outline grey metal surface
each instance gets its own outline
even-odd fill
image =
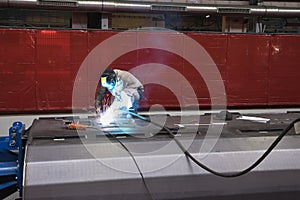
[[[123,136],[118,138],[134,156],[145,179],[146,184],[150,191],[151,196],[147,191],[139,171],[132,158],[116,139],[112,137],[107,137],[97,133],[97,129],[88,129],[79,133],[79,137],[74,137],[76,134],[67,130],[63,125],[62,121],[54,121],[36,120],[30,130],[26,153],[24,176],[24,199],[31,199],[166,199],[214,199],[218,200],[235,199],[291,199],[300,194],[300,135],[296,135],[293,130],[283,139],[272,153],[257,167],[249,173],[243,176],[235,178],[223,178],[213,175],[197,166],[185,156],[171,138],[164,134],[148,138],[139,138],[135,136]],[[294,119],[299,117],[299,113],[287,113],[285,114],[262,114],[257,116],[270,118],[268,123],[245,122],[237,119],[238,115],[235,114],[232,121],[227,121],[220,138],[209,153],[200,152],[201,147],[206,143],[210,143],[215,138],[207,139],[203,133],[206,129],[200,127],[197,134],[191,132],[188,127],[177,137],[198,160],[215,170],[221,172],[239,172],[246,168],[259,158],[275,139],[282,129]],[[200,124],[205,123],[211,119],[211,115],[206,115],[201,117]],[[170,116],[167,122],[177,123],[178,118]]]
[[[24,187],[24,199],[30,199],[145,199],[149,198],[137,169],[131,157],[118,144],[108,143],[96,143],[85,145],[78,144],[66,145],[45,145],[29,146],[27,152]],[[155,199],[186,199],[191,198],[245,195],[250,195],[262,193],[284,192],[288,195],[300,190],[300,137],[288,136],[274,152],[260,165],[250,173],[242,177],[229,179],[217,177],[203,170],[187,159],[183,154],[175,153],[153,155],[135,155],[136,160]],[[227,172],[241,171],[255,161],[274,138],[242,138],[220,139],[213,152],[203,158],[197,152],[194,156],[210,167],[218,171]],[[158,145],[164,141],[142,143],[134,142],[125,143],[129,149],[148,148]],[[174,145],[174,153],[178,150]]]

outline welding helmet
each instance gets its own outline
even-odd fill
[[[112,68],[107,68],[103,73],[100,78],[100,82],[101,86],[102,86],[108,89],[113,89],[115,87],[117,78],[115,73]]]

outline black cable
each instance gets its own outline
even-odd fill
[[[218,172],[212,169],[198,161],[182,144],[176,137],[177,136],[172,133],[172,131],[165,126],[159,124],[151,121],[150,120],[135,113],[129,112],[130,114],[150,123],[151,123],[161,128],[169,133],[170,135],[175,141],[179,147],[184,153],[187,157],[188,157],[196,164],[200,167],[209,172],[217,176],[223,177],[230,178],[241,176],[249,172],[254,168],[260,164],[270,153],[277,145],[288,132],[294,125],[296,123],[300,121],[300,118],[297,119],[290,123],[282,132],[270,146],[263,154],[259,159],[250,166],[242,171],[235,173],[226,173]]]
[[[142,179],[143,184],[146,190],[150,197],[150,199],[154,200],[154,198],[149,188],[146,183],[145,178],[134,156],[122,141],[120,140],[112,134],[109,132],[105,131],[105,133],[109,135],[111,137],[118,141],[121,145],[128,153],[130,155],[136,166]],[[99,130],[101,129],[97,128],[95,129]]]
[[[145,178],[140,168],[139,167],[135,158],[131,152],[129,150],[124,144],[124,143],[120,141],[120,140],[115,137],[115,138],[129,154],[132,158],[137,168],[142,179],[143,184],[146,190],[150,197],[150,199],[154,200],[153,196],[149,188],[146,183]]]
[[[146,183],[145,178],[134,156],[126,146],[123,142],[116,137],[110,133],[108,132],[104,132],[106,133],[111,137],[117,140],[121,145],[129,154],[134,162],[137,168],[142,179],[143,184],[146,190],[150,197],[150,199],[154,200],[154,198],[149,188]]]

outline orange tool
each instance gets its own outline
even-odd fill
[[[68,129],[73,130],[85,130],[87,127],[87,125],[79,124],[72,123],[68,125]]]

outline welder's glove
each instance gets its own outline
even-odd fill
[[[101,114],[101,110],[98,106],[96,109],[96,114],[100,115]]]

